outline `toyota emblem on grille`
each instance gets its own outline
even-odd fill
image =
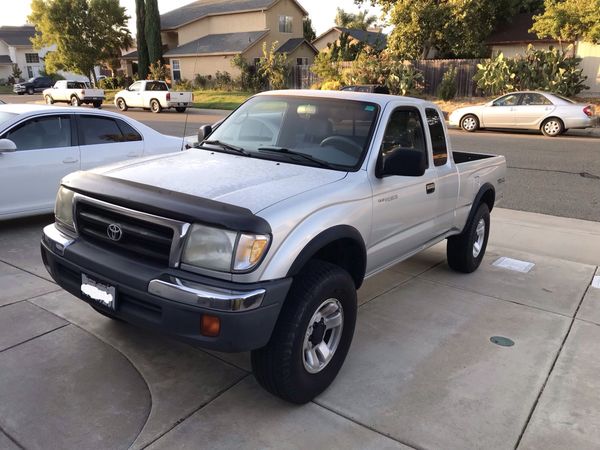
[[[123,233],[121,228],[120,225],[116,224],[110,224],[107,229],[107,235],[111,240],[116,241],[120,241],[122,237]]]

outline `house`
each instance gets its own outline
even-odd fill
[[[17,64],[21,71],[23,78],[29,78],[38,75],[40,71],[45,67],[39,52],[33,49],[31,39],[35,33],[35,27],[27,25],[25,26],[0,26],[0,79],[7,81],[12,74],[13,70],[13,64]]]
[[[214,75],[217,71],[228,72],[234,76],[239,75],[239,70],[231,65],[231,61],[237,55],[241,55],[250,63],[254,62],[262,56],[263,42],[270,48],[276,41],[278,46],[277,51],[286,53],[291,64],[298,65],[311,65],[318,51],[303,38],[303,20],[309,13],[295,0],[200,0],[161,15],[161,31],[163,43],[169,49],[163,54],[171,68],[171,77],[175,82],[182,79],[193,80],[197,74],[206,75]],[[135,54],[128,54],[123,57],[132,61],[137,58]]]
[[[376,50],[384,50],[387,46],[387,35],[378,30],[371,30],[353,29],[335,26],[330,29],[315,39],[312,43],[315,48],[319,51],[325,50],[333,45],[334,42],[339,42],[340,37],[344,34],[348,35],[352,42],[353,43],[361,43]]]
[[[561,47],[566,48],[573,43],[572,53],[582,59],[580,66],[583,70],[583,75],[587,77],[587,84],[591,90],[582,92],[587,95],[595,95],[600,94],[600,45],[581,41],[573,42],[560,42],[554,39],[541,39],[529,31],[533,25],[533,14],[524,13],[516,16],[509,22],[504,24],[492,33],[487,40],[487,44],[490,48],[493,56],[501,52],[508,57],[513,57],[524,54],[530,44],[536,49],[548,49],[552,47]]]

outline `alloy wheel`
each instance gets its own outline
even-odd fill
[[[302,350],[302,354],[304,366],[309,373],[314,374],[323,370],[329,363],[332,359],[338,347],[341,340],[344,320],[343,309],[340,302],[337,299],[331,298],[324,301],[317,309],[310,320],[304,339]]]

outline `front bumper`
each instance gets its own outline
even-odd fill
[[[247,285],[218,280],[170,268],[160,268],[110,252],[84,240],[73,239],[63,234],[53,224],[44,228],[41,246],[42,258],[47,269],[55,281],[67,291],[90,304],[97,309],[135,325],[165,333],[197,346],[219,351],[238,352],[256,349],[266,345],[270,337],[291,284],[292,279],[284,279]],[[110,309],[81,294],[82,274],[115,287],[117,292],[115,309]],[[204,314],[219,317],[221,326],[219,336],[211,337],[202,335],[200,325]]]
[[[26,92],[27,88],[24,86],[14,86],[13,88],[13,92],[15,93],[19,93]]]

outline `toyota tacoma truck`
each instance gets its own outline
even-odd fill
[[[100,108],[105,98],[104,90],[100,89],[94,89],[90,87],[89,83],[81,81],[64,80],[60,80],[55,83],[53,87],[43,91],[43,95],[44,99],[47,104],[53,104],[59,102],[69,103],[73,106],[79,106],[83,104],[91,104],[96,108]]]
[[[381,94],[349,92],[283,91],[259,94],[246,102],[216,127],[202,126],[196,148],[175,154],[122,163],[64,177],[55,205],[55,222],[44,229],[41,243],[44,265],[57,283],[104,315],[168,334],[203,348],[228,352],[251,351],[252,370],[262,387],[290,402],[305,403],[319,394],[334,380],[349,350],[357,316],[357,292],[364,280],[445,239],[449,267],[467,273],[478,269],[486,250],[492,207],[502,198],[506,164],[503,156],[452,151],[441,111],[432,102]]]
[[[151,110],[154,113],[159,113],[164,109],[174,108],[177,112],[182,113],[193,104],[193,94],[189,92],[170,91],[166,82],[160,81],[143,80],[134,83],[126,89],[118,92],[115,96],[115,105],[120,111],[125,111],[129,108],[137,107]]]

